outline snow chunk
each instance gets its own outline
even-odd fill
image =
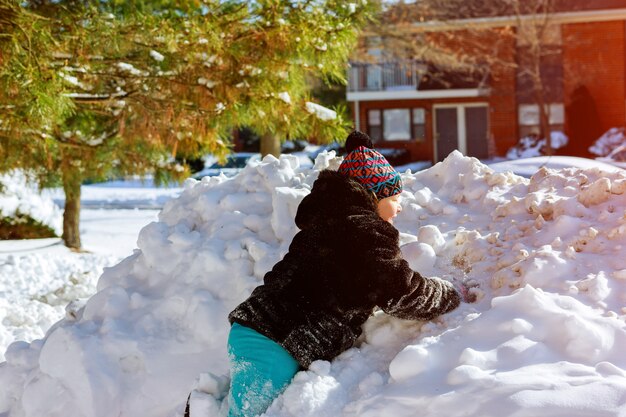
[[[430,275],[433,271],[436,260],[436,255],[435,251],[431,245],[423,242],[412,242],[402,246],[401,250],[404,258],[409,262],[409,266],[414,270],[426,275]]]
[[[158,62],[162,62],[165,58],[162,54],[154,50],[151,50],[149,54],[154,60]]]
[[[278,94],[278,97],[283,101],[288,104],[291,104],[291,98],[288,92],[282,92]]]
[[[315,115],[319,119],[324,121],[333,120],[337,118],[337,113],[334,111],[315,103],[310,102],[306,102],[305,107],[306,105],[306,110],[310,113]]]
[[[145,71],[143,71],[138,69],[131,64],[123,62],[119,62],[118,64],[117,62],[117,67],[121,70],[130,73],[131,75],[140,76],[146,76],[149,74]]]

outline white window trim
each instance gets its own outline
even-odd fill
[[[424,91],[416,90],[404,90],[392,91],[388,90],[378,91],[352,92],[347,92],[347,101],[373,101],[396,100],[421,99],[456,98],[456,99],[463,98],[482,97],[490,95],[490,89],[444,89],[440,90],[428,90]]]
[[[539,109],[539,105],[530,103],[526,103],[524,104],[519,104],[517,109],[518,113],[518,125],[526,127],[538,126],[541,124],[540,120]],[[549,125],[560,125],[564,124],[565,118],[565,107],[564,103],[560,102],[553,102],[547,104],[549,111]],[[537,119],[534,123],[522,123],[522,108],[532,109],[533,113]],[[561,116],[562,120],[556,120],[556,115]]]

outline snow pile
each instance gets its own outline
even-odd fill
[[[511,159],[528,158],[546,155],[546,148],[547,144],[545,138],[540,138],[535,135],[530,135],[520,139],[516,145],[507,151],[506,158]],[[563,132],[557,131],[551,131],[551,148],[554,150],[564,147],[568,142],[568,137]]]
[[[0,176],[0,217],[14,217],[26,215],[39,222],[52,228],[57,234],[61,234],[62,228],[62,212],[54,203],[50,198],[43,197],[38,190],[36,183],[32,178],[28,178],[24,172],[16,170]]]
[[[608,156],[612,151],[618,147],[626,144],[626,138],[624,135],[625,128],[611,128],[606,132],[598,139],[594,143],[589,149],[590,153],[600,156]]]
[[[402,321],[377,312],[367,323],[360,343],[330,363],[318,361],[306,372],[299,373],[284,394],[268,409],[267,416],[416,416],[462,415],[569,416],[622,415],[626,402],[626,359],[620,348],[625,344],[626,260],[622,255],[626,242],[626,174],[593,170],[541,170],[529,180],[506,173],[496,173],[476,160],[454,152],[443,162],[416,174],[404,173],[403,212],[396,218],[405,257],[425,274],[473,279],[479,284],[477,301],[429,323]],[[0,368],[0,416],[180,416],[187,396],[194,385],[217,395],[204,395],[205,409],[219,409],[225,380],[199,373],[226,374],[227,313],[261,281],[265,272],[284,255],[296,230],[293,220],[298,205],[323,167],[337,167],[338,161],[323,153],[312,170],[299,169],[296,157],[271,158],[251,165],[235,178],[208,177],[199,182],[190,179],[180,197],[166,203],[159,220],[141,230],[137,251],[115,267],[106,270],[98,283],[98,292],[80,309],[71,309],[67,319],[56,324],[40,342],[11,344]]]

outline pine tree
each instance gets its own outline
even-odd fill
[[[262,153],[278,154],[281,138],[313,138],[323,142],[345,137],[347,123],[341,111],[337,114],[310,101],[310,79],[345,83],[346,63],[360,29],[374,12],[366,0],[355,3],[326,0],[293,1],[279,0],[246,1],[234,0],[178,0],[96,1],[44,0],[34,1],[0,0],[0,170],[20,168],[37,172],[43,184],[62,183],[66,198],[63,238],[69,248],[80,249],[79,223],[80,185],[86,180],[98,180],[112,176],[153,173],[157,182],[186,177],[187,168],[176,163],[175,155],[194,156],[210,153],[223,157],[229,152],[232,129],[247,125],[262,137]]]

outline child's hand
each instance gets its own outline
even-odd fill
[[[452,282],[455,288],[460,295],[463,302],[468,303],[472,303],[477,301],[477,293],[472,290],[479,287],[479,283],[472,279],[463,279],[453,278]]]

